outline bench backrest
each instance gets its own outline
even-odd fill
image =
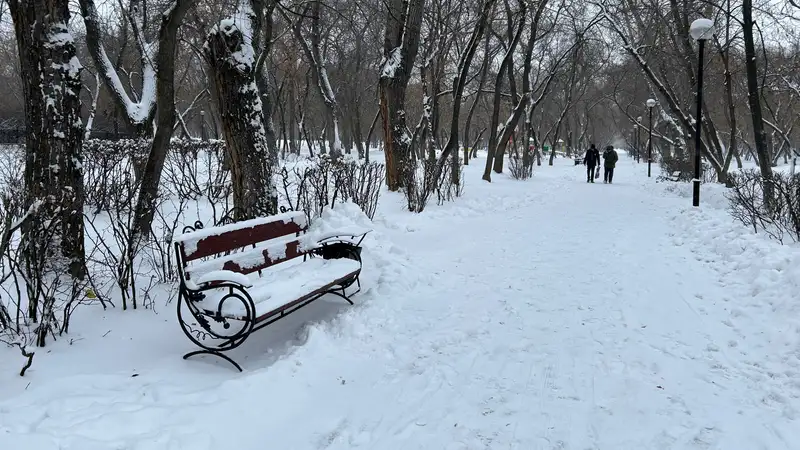
[[[189,280],[192,273],[205,273],[216,270],[228,270],[244,274],[249,274],[306,254],[299,237],[308,229],[305,213],[292,211],[282,214],[238,222],[227,225],[202,229],[183,234],[175,239],[176,250],[184,277]]]

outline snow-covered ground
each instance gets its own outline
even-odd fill
[[[177,326],[173,304],[156,301],[156,311],[81,310],[72,321],[73,334],[38,353],[26,378],[16,376],[22,361],[15,350],[0,349],[0,449],[40,450],[175,449],[503,449],[800,449],[800,248],[776,244],[730,220],[720,186],[704,186],[701,210],[691,209],[690,186],[647,180],[645,163],[637,166],[622,154],[614,185],[585,184],[583,167],[561,158],[555,167],[536,168],[534,179],[522,182],[495,175],[493,184],[479,181],[484,162],[476,159],[465,171],[467,182],[465,197],[415,216],[404,211],[401,197],[385,193],[374,224],[345,206],[326,218],[334,225],[358,224],[376,229],[365,241],[364,291],[351,308],[334,299],[319,302],[257,333],[232,355],[246,369],[241,375],[221,360],[199,358],[185,362],[180,355],[193,349]]]

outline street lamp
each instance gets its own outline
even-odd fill
[[[633,134],[632,138],[634,150],[634,156],[636,161],[638,162],[639,155],[638,148],[638,125],[634,124],[633,127]]]
[[[649,127],[648,150],[648,177],[651,177],[652,150],[652,110],[656,105],[656,101],[653,99],[649,99],[645,102],[649,110]]]
[[[701,159],[700,153],[701,141],[702,105],[702,99],[704,47],[705,41],[712,37],[714,30],[714,25],[713,20],[702,18],[694,21],[691,25],[689,30],[692,38],[698,41],[698,55],[697,96],[697,112],[695,120],[695,171],[693,183],[693,207],[699,207],[700,193]]]

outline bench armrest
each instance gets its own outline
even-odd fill
[[[216,270],[204,274],[195,281],[196,284],[201,286],[215,282],[224,282],[237,284],[243,287],[248,288],[252,287],[253,285],[250,279],[244,275],[236,272],[225,270]]]
[[[333,242],[343,242],[351,244],[358,247],[369,232],[373,231],[371,229],[361,228],[347,228],[349,229],[334,230],[313,236],[317,245]]]

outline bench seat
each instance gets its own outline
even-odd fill
[[[348,259],[332,259],[313,258],[300,262],[291,261],[264,269],[260,277],[253,273],[246,277],[251,282],[247,290],[255,306],[255,321],[260,322],[282,311],[321,293],[354,276],[361,268],[360,262]],[[205,298],[194,305],[210,314],[215,314],[221,299],[228,293],[227,287],[204,291]],[[222,305],[221,315],[225,318],[245,321],[246,311],[243,303],[229,300]]]

